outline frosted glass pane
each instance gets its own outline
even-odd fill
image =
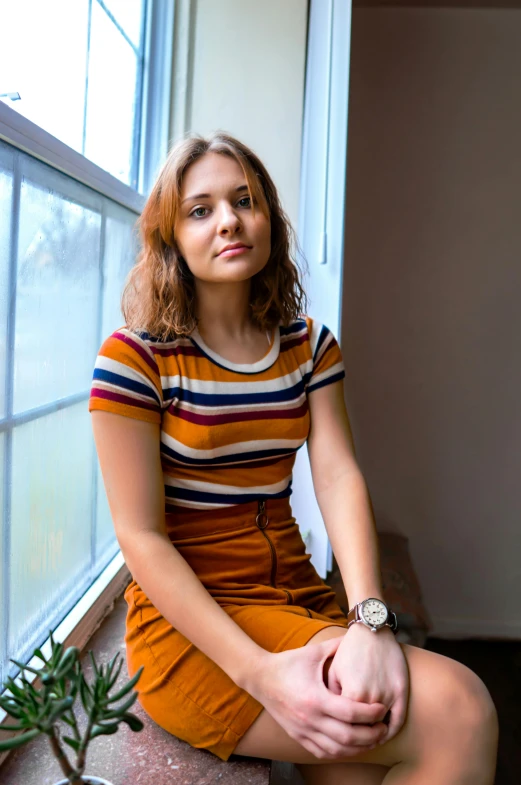
[[[103,340],[115,330],[125,323],[120,307],[121,296],[126,277],[135,261],[137,247],[135,230],[136,214],[111,204],[107,209],[103,271],[104,276],[102,330],[101,335]],[[118,547],[101,473],[98,466],[97,522],[96,527],[96,563],[106,562]]]
[[[111,209],[113,215],[109,215],[106,220],[106,226],[105,249],[103,267],[104,284],[103,297],[102,336],[103,339],[124,323],[120,305],[125,280],[136,259],[137,245],[135,238],[134,227],[137,216],[129,211]]]
[[[133,50],[104,11],[97,3],[93,3],[92,11],[88,93],[85,155],[101,167],[132,187],[136,187],[136,182],[131,182],[132,153],[134,145],[134,127],[136,96],[137,59]]]
[[[9,640],[10,657],[22,654],[35,639],[38,643],[44,638],[52,620],[56,624],[68,611],[90,582],[92,502],[93,443],[88,405],[84,402],[16,427],[13,432],[11,543],[11,582]]]
[[[105,0],[105,5],[112,14],[136,47],[139,47],[141,35],[143,0]]]
[[[6,346],[7,316],[10,240],[12,193],[12,174],[6,168],[9,163],[10,154],[1,146],[0,151],[0,417],[5,416]]]
[[[0,635],[4,637],[6,620],[4,615],[5,605],[5,599],[3,587],[3,579],[6,555],[3,547],[6,523],[3,504],[4,504],[3,494],[5,463],[5,437],[4,433],[0,433],[0,509],[2,512],[0,514]],[[7,659],[3,654],[3,647],[0,639],[0,684],[5,680],[6,672]]]
[[[99,256],[101,217],[99,213],[74,202],[54,190],[42,188],[27,180],[22,183],[15,328],[14,411],[19,412],[89,388],[92,376],[92,366],[97,348],[97,307],[99,295]]]
[[[22,98],[18,101],[5,101],[8,105],[77,151],[82,151],[88,35],[88,0],[11,0],[5,0],[1,5],[1,23],[2,33],[0,51],[1,92],[19,92]]]

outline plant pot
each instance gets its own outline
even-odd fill
[[[90,776],[84,775],[81,779],[84,785],[113,785],[109,781],[95,776]],[[58,782],[54,785],[69,785],[69,779],[63,779]]]

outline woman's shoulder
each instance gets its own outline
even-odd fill
[[[145,329],[131,328],[125,324],[119,327],[106,337],[101,346],[99,354],[112,357],[123,362],[127,359],[138,356],[156,365],[175,364],[178,354],[182,352],[183,347],[190,343],[189,339],[180,335],[172,335],[166,339],[152,334]]]
[[[315,348],[318,342],[332,334],[331,330],[324,324],[308,314],[298,314],[300,315],[286,327],[281,327],[281,334],[289,334],[295,336],[300,336],[302,340],[309,341],[312,347]]]

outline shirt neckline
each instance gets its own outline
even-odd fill
[[[272,366],[278,357],[280,350],[280,330],[278,325],[274,329],[274,336],[267,352],[264,356],[254,363],[234,363],[220,355],[206,345],[196,326],[189,337],[190,339],[208,358],[221,367],[241,373],[257,373],[265,370]]]

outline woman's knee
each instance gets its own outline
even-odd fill
[[[449,658],[429,653],[430,660],[425,671],[422,690],[422,705],[419,709],[423,721],[418,725],[425,730],[423,742],[437,748],[441,742],[446,748],[453,746],[461,751],[462,747],[474,752],[480,748],[490,751],[497,744],[498,726],[497,713],[488,689],[480,678],[466,666]]]

